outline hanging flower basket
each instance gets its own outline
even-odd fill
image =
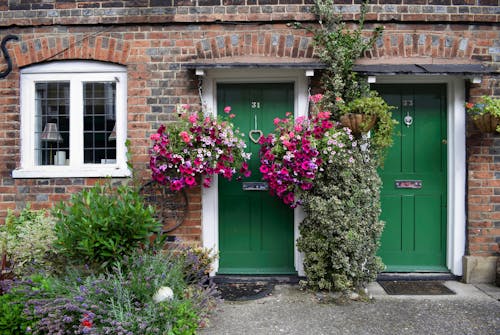
[[[473,117],[473,121],[477,129],[482,133],[494,133],[500,123],[500,118],[492,115],[490,114],[484,114],[482,115],[478,115]]]
[[[375,115],[371,115],[356,113],[348,113],[340,117],[340,121],[342,125],[351,129],[354,134],[358,134],[365,133],[372,129],[376,122],[377,118]]]
[[[483,96],[478,100],[480,101],[475,103],[467,102],[465,103],[465,107],[468,115],[470,115],[474,123],[478,130],[482,133],[493,133],[497,131],[500,132],[500,99],[487,96]]]

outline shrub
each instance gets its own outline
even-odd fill
[[[379,257],[375,256],[379,244],[379,240],[384,224],[378,220],[380,212],[379,190],[381,182],[376,169],[377,163],[373,160],[368,160],[359,147],[352,150],[354,162],[349,163],[339,159],[326,166],[324,171],[320,178],[315,181],[315,186],[309,192],[305,193],[303,206],[306,217],[299,227],[301,235],[297,242],[298,249],[305,254],[304,264],[307,280],[307,286],[316,290],[346,291],[359,289],[366,283],[375,279],[378,272],[382,270],[382,264]]]
[[[215,302],[212,290],[195,285],[188,286],[183,277],[184,262],[174,251],[154,254],[143,254],[135,253],[116,263],[112,271],[98,275],[82,276],[81,270],[77,270],[58,280],[51,287],[53,295],[46,298],[29,300],[27,304],[29,315],[39,321],[33,326],[33,334],[164,334],[179,334],[186,335],[195,334],[198,326]],[[159,289],[166,287],[170,288],[174,294],[161,301],[152,299]],[[195,290],[203,299],[192,298]]]
[[[57,219],[55,230],[57,238],[56,246],[62,250],[69,259],[78,264],[88,264],[93,266],[108,267],[115,261],[132,252],[142,245],[149,244],[152,235],[161,231],[161,225],[154,217],[154,209],[150,206],[145,206],[142,198],[137,189],[127,185],[120,185],[114,189],[108,184],[103,186],[97,185],[73,195],[69,202],[59,204],[54,211],[54,215]]]
[[[32,210],[28,207],[20,212],[17,216],[10,211],[7,216],[5,225],[0,225],[0,241],[2,248],[2,252],[6,252],[9,261],[13,271],[18,276],[27,276],[32,273],[42,269],[46,271],[52,269],[53,265],[53,261],[57,253],[53,245],[56,238],[54,231],[55,219],[44,210]]]

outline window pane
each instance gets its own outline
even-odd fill
[[[35,100],[36,111],[35,112],[35,165],[66,165],[66,160],[70,158],[69,147],[69,82],[40,82],[35,84],[36,95]]]
[[[116,137],[114,129],[116,118],[115,110],[116,90],[116,82],[87,82],[83,84],[84,112],[84,163],[88,163],[107,164],[116,162]]]

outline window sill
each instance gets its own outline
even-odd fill
[[[21,168],[12,171],[12,178],[56,178],[91,177],[127,177],[131,176],[131,172],[128,167],[115,164],[109,166],[93,165],[87,167],[55,166],[46,166],[38,168]]]

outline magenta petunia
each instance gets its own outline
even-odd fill
[[[178,106],[179,120],[168,125],[161,125],[155,134],[149,137],[154,142],[150,152],[150,159],[149,166],[153,180],[167,186],[173,191],[178,191],[184,188],[197,186],[197,177],[201,178],[204,187],[210,187],[212,174],[219,174],[230,180],[236,172],[243,176],[249,176],[250,172],[246,161],[250,158],[250,154],[245,152],[246,146],[242,133],[229,121],[219,121],[216,117],[206,116],[201,112],[190,114],[188,110],[191,106]]]
[[[354,148],[356,145],[347,129],[335,129],[335,123],[330,121],[331,113],[326,110],[311,114],[309,118],[305,116],[298,117],[294,122],[290,115],[284,119],[274,118],[275,131],[258,141],[261,147],[260,152],[261,165],[259,169],[263,179],[268,182],[270,193],[282,199],[284,203],[293,208],[301,203],[301,194],[310,190],[314,187],[314,181],[323,170],[322,163],[340,159],[347,164],[351,162],[347,159],[350,155],[346,148]],[[334,140],[341,144],[335,151],[326,149],[331,147],[330,141]],[[321,95],[312,96],[310,101],[317,103],[322,99]],[[352,142],[348,146],[346,142]]]
[[[192,176],[186,176],[184,179],[185,184],[189,186],[192,186],[196,184],[196,181],[194,177]]]

